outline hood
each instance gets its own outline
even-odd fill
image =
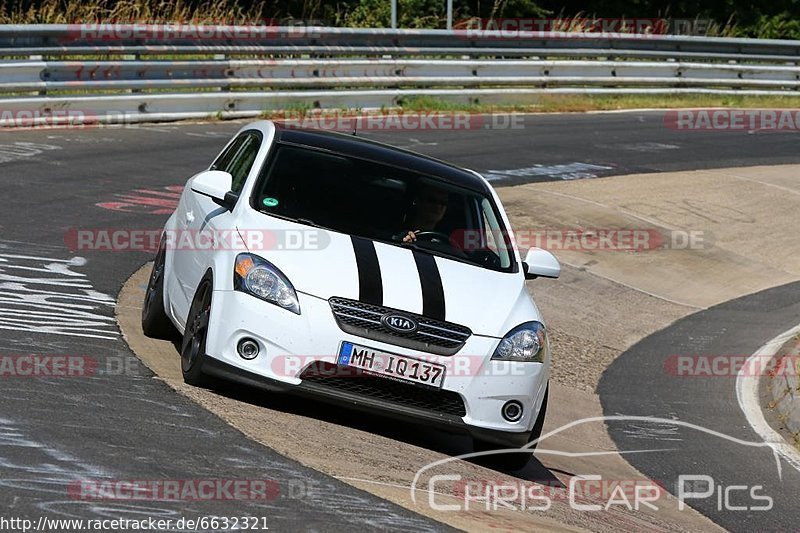
[[[284,273],[297,291],[326,300],[335,296],[392,308],[469,327],[474,334],[501,337],[523,316],[530,320],[538,319],[538,311],[525,290],[524,275],[498,272],[414,250],[299,224],[250,211],[240,222],[239,230],[268,226],[272,229],[262,250],[251,247],[250,251],[270,261]]]

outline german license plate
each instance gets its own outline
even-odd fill
[[[339,365],[357,368],[372,374],[380,375],[399,380],[438,388],[442,386],[446,367],[442,364],[425,361],[402,355],[393,354],[373,349],[368,347],[347,342],[342,342],[338,359]]]

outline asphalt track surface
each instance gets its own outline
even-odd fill
[[[640,341],[618,357],[603,374],[598,390],[605,415],[645,416],[680,420],[750,442],[762,441],[747,423],[737,403],[734,377],[680,376],[673,362],[676,355],[710,354],[725,357],[746,357],[756,352],[761,345],[800,323],[800,281],[732,300],[686,317]],[[687,426],[613,421],[609,423],[609,432],[619,450],[668,450],[661,452],[628,455],[627,460],[649,478],[676,492],[679,476],[709,475],[714,479],[714,493],[710,497],[687,500],[696,509],[727,529],[734,531],[797,531],[797,497],[800,486],[800,473],[784,462],[780,474],[773,454],[769,448],[753,448]],[[731,491],[726,501],[724,490],[728,487],[763,485],[756,494],[772,497],[773,507],[768,511],[741,512],[732,507],[762,507],[766,502],[755,500],[748,491]],[[694,490],[705,493],[707,486],[698,485]],[[716,497],[722,492],[722,502]]]
[[[74,229],[158,229],[167,218],[175,187],[208,165],[240,123],[150,125],[136,128],[10,131],[0,132],[0,177],[5,199],[0,215],[0,354],[64,354],[86,356],[98,369],[86,377],[5,380],[0,393],[0,493],[5,515],[36,517],[134,517],[267,516],[272,530],[379,528],[434,530],[445,527],[288,460],[259,445],[159,382],[131,353],[113,323],[113,302],[123,282],[153,255],[142,252],[74,252],[67,244]],[[666,128],[660,111],[610,114],[526,116],[523,129],[494,130],[370,132],[361,134],[455,162],[497,177],[496,185],[533,181],[597,177],[619,174],[800,162],[795,133],[789,132],[680,132]],[[709,350],[749,353],[797,319],[797,292],[775,290],[741,303],[750,313],[720,313],[708,321],[696,314],[633,347],[609,369],[599,388],[606,413],[683,416],[755,439],[736,405],[732,382],[719,382],[717,392],[693,390],[691,383],[649,382],[644,377],[663,362],[647,342],[668,342],[672,353],[691,352],[693,336],[678,328],[726,328],[725,346],[708,346]],[[76,499],[69,491],[77,480],[217,479],[223,478],[276,480],[281,495],[272,500],[179,502],[98,502]],[[751,522],[700,505],[699,510],[731,530],[796,528],[799,513],[789,496],[797,494],[798,475],[785,469],[782,485],[774,484],[770,454],[750,460],[749,452],[681,432],[694,451],[682,459],[720,469],[719,481],[735,480],[732,471],[750,474],[750,480],[765,477],[782,496],[775,501],[781,512],[755,513]],[[633,462],[653,479],[668,480],[680,469],[668,456]],[[620,447],[630,447],[631,433],[612,425],[612,434]],[[652,436],[635,441],[663,448]]]

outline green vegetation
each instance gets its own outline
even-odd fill
[[[795,109],[799,106],[797,97],[787,96],[717,96],[709,95],[661,96],[635,95],[613,96],[545,95],[537,98],[537,103],[522,105],[492,105],[476,103],[458,103],[427,96],[411,97],[405,98],[400,106],[393,108],[382,108],[379,113],[442,112],[497,113],[524,112],[575,112],[616,110],[650,108],[727,108],[754,109]],[[358,115],[362,110],[356,109],[314,109],[306,102],[298,102],[281,109],[264,110],[262,118],[301,118],[313,114],[336,116]]]
[[[615,110],[641,108],[714,108],[718,107],[741,108],[767,108],[771,109],[784,108],[797,108],[799,103],[797,96],[742,96],[732,95],[728,96],[714,95],[635,95],[583,96],[579,95],[569,96],[554,95],[542,97],[538,110],[552,112],[573,112],[597,110]]]
[[[798,100],[797,96],[751,96],[679,95],[660,96],[652,95],[610,95],[606,96],[592,95],[543,95],[536,98],[537,103],[528,105],[508,105],[462,104],[444,101],[426,96],[405,99],[401,108],[406,111],[459,111],[482,112],[578,112],[598,110],[615,110],[645,108],[711,108],[720,107],[743,108],[798,108]]]
[[[389,27],[390,22],[390,1],[385,0],[261,0],[252,4],[245,0],[177,0],[173,2],[157,0],[0,0],[0,23],[163,22],[202,23],[256,23],[268,20],[303,21],[313,20],[336,26]],[[454,0],[454,21],[461,21],[471,18],[543,18],[664,19],[696,21],[696,29],[707,35],[800,39],[800,0],[777,0],[770,2],[754,3],[744,0],[712,0],[708,2],[670,2],[655,0],[497,0],[488,3],[476,0]],[[445,0],[398,0],[399,27],[414,28],[443,28],[446,20]]]

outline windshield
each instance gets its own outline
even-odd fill
[[[509,240],[493,202],[489,197],[430,177],[389,166],[323,151],[288,145],[279,145],[262,172],[252,197],[252,207],[264,213],[348,234],[426,251],[494,270],[514,271]]]

